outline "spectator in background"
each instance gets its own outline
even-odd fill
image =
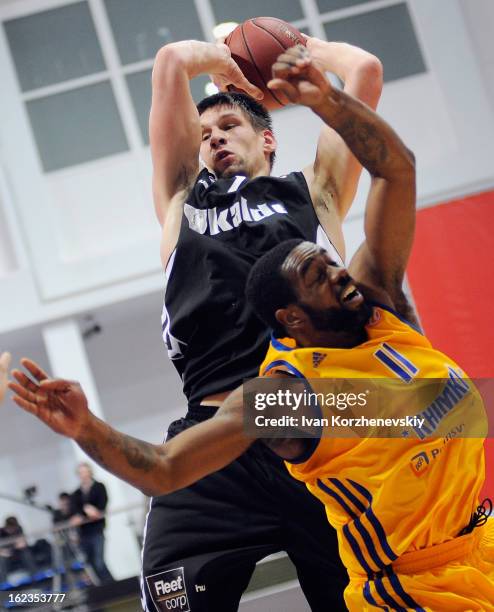
[[[113,578],[104,561],[104,536],[105,520],[104,516],[108,498],[105,486],[100,482],[94,480],[91,466],[87,463],[83,462],[78,465],[77,471],[81,485],[71,496],[73,516],[71,520],[72,524],[79,525],[80,547],[84,553],[87,561],[91,566],[99,579],[103,583],[112,582]]]
[[[5,519],[5,524],[0,530],[0,582],[6,582],[9,568],[16,561],[33,577],[37,570],[35,562],[23,533],[23,530],[15,516],[10,516]]]
[[[23,533],[23,530],[16,517],[11,516],[6,518],[4,526],[0,528],[0,582],[7,582],[7,574],[12,562],[19,561],[22,566],[32,577],[36,572],[36,565]],[[11,355],[7,352],[0,353],[0,404],[4,400],[7,388],[8,378],[8,372],[11,360]]]
[[[52,517],[54,528],[54,563],[55,567],[63,567],[65,571],[69,584],[75,584],[75,579],[72,573],[72,565],[74,561],[78,561],[79,547],[79,539],[74,524],[79,522],[77,519],[73,521],[74,515],[72,505],[71,496],[66,492],[61,492],[58,497],[58,508],[52,510]]]
[[[62,523],[69,520],[73,515],[74,513],[72,509],[71,496],[66,492],[61,492],[58,497],[59,504],[57,508],[53,510],[53,523],[55,524]]]

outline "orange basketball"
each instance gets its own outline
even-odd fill
[[[279,93],[274,93],[267,88],[267,84],[272,78],[271,68],[280,54],[286,49],[297,44],[306,45],[306,40],[298,30],[288,23],[280,19],[269,17],[258,17],[247,20],[232,31],[225,41],[231,52],[232,57],[249,81],[263,91],[264,99],[260,101],[267,109],[275,109],[284,106],[287,102],[281,98]]]

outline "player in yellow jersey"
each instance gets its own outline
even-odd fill
[[[254,265],[247,293],[259,316],[274,329],[275,337],[260,373],[274,377],[408,379],[444,379],[435,404],[424,404],[417,414],[424,420],[403,439],[347,438],[291,438],[272,440],[271,447],[287,461],[291,475],[303,481],[326,506],[328,519],[338,531],[341,555],[351,578],[344,597],[350,610],[494,611],[494,539],[486,507],[479,507],[478,495],[484,477],[482,438],[441,435],[468,409],[481,407],[476,390],[454,362],[436,350],[414,326],[413,315],[401,288],[413,237],[415,209],[415,174],[413,157],[392,129],[373,112],[346,96],[337,95],[313,65],[290,59],[295,51],[281,56],[286,65],[286,76],[273,84],[293,101],[309,105],[341,135],[373,178],[366,207],[365,240],[346,270],[331,260],[326,252],[315,244],[297,241],[279,245]],[[163,445],[150,445],[118,432],[89,412],[86,399],[77,383],[50,379],[34,362],[22,361],[32,377],[14,370],[17,382],[10,385],[17,403],[57,431],[74,439],[95,461],[148,494],[163,494],[188,485],[231,462],[256,441],[244,428],[243,388],[233,391],[213,418],[183,432]]]
[[[247,291],[259,315],[283,338],[274,336],[260,375],[284,374],[311,379],[395,379],[409,383],[429,378],[445,380],[439,393],[417,413],[421,423],[403,439],[344,437],[301,438],[273,440],[276,450],[286,458],[290,474],[306,483],[310,491],[325,504],[328,520],[337,529],[342,560],[349,572],[351,582],[344,595],[350,611],[375,609],[449,611],[494,610],[494,521],[483,527],[487,507],[478,507],[478,495],[484,480],[483,423],[482,401],[477,391],[455,362],[432,347],[429,341],[396,310],[388,292],[372,281],[372,274],[364,268],[373,262],[366,244],[356,256],[355,277],[364,272],[365,287],[332,261],[324,250],[314,244],[295,240],[279,245],[255,264]]]

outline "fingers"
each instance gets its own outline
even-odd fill
[[[310,65],[312,60],[309,52],[303,45],[297,45],[287,49],[277,57],[276,63],[272,65],[272,73],[274,78],[285,78],[291,75],[295,76],[300,74]]]
[[[43,391],[57,391],[64,392],[69,391],[72,383],[69,381],[61,379],[51,379],[49,380],[45,380],[41,382],[40,387]]]
[[[46,397],[31,390],[22,384],[23,383],[19,384],[14,382],[9,382],[8,386],[10,390],[14,392],[16,396],[22,399],[35,405],[39,403],[46,402]],[[15,400],[15,396],[13,399]]]
[[[300,94],[297,88],[291,83],[283,79],[279,78],[275,78],[268,82],[267,86],[271,90],[283,93],[289,101],[293,103],[297,103],[300,98]]]
[[[242,76],[242,79],[237,83],[232,83],[242,89],[248,94],[252,97],[257,100],[261,100],[264,98],[264,94],[261,89],[250,83],[246,78]]]
[[[257,87],[248,81],[239,68],[235,62],[231,59],[231,70],[228,76],[231,83],[236,87],[243,90],[252,97],[260,101],[264,96],[263,92]]]
[[[44,380],[48,378],[48,376],[41,368],[37,363],[27,358],[21,359],[21,364],[31,373],[33,377],[40,381]]]
[[[11,372],[12,375],[22,387],[32,392],[36,393],[39,389],[38,385],[31,380],[26,374],[19,370],[16,369]]]
[[[36,416],[38,416],[39,410],[37,405],[22,398],[16,395],[12,398],[14,402],[24,410]]]

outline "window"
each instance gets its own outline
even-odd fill
[[[240,22],[248,18],[267,14],[292,22],[307,33],[324,32],[328,40],[342,40],[356,44],[374,53],[383,61],[385,80],[389,81],[424,72],[426,68],[407,5],[403,0],[390,1],[384,8],[374,8],[377,3],[367,0],[315,0],[314,5],[320,12],[315,15],[305,14],[300,0],[249,0],[198,0],[203,10],[198,14],[195,0],[97,0],[90,3],[84,0],[9,20],[3,24],[17,74],[22,99],[26,106],[43,171],[50,172],[148,145],[148,120],[151,97],[151,70],[156,52],[163,44],[182,39],[204,39],[211,25],[208,20]],[[206,75],[192,81],[193,98],[197,101],[205,95]]]

